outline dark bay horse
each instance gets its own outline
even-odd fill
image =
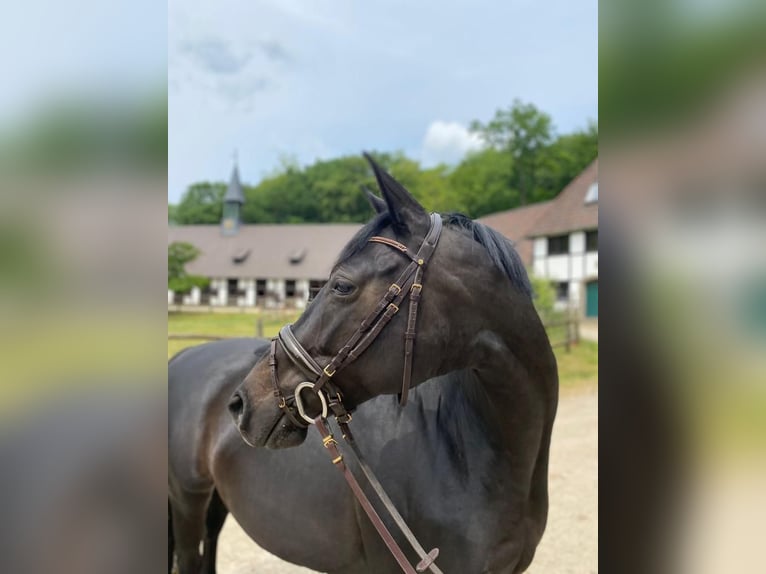
[[[517,254],[501,235],[462,216],[445,216],[442,237],[424,276],[409,402],[401,408],[394,395],[401,389],[406,312],[396,315],[367,350],[334,379],[348,408],[355,409],[352,426],[360,446],[401,514],[426,548],[440,547],[438,564],[445,573],[518,573],[528,568],[544,530],[548,511],[547,477],[549,447],[558,394],[557,369],[547,336],[533,305],[528,280]],[[172,551],[177,555],[180,573],[215,572],[215,542],[228,510],[251,538],[271,553],[296,564],[332,574],[400,572],[397,565],[325,453],[318,434],[292,424],[276,403],[270,375],[268,342],[242,339],[211,343],[182,352],[169,363],[169,468]],[[428,232],[430,216],[400,184],[373,163],[383,199],[371,198],[378,214],[345,248],[327,283],[293,328],[296,337],[320,365],[327,363],[403,268],[402,258],[387,246],[367,242],[371,236],[385,236],[410,247],[419,245]],[[285,394],[290,394],[305,378],[278,349],[279,378]],[[308,407],[318,411],[318,403],[305,393]]]

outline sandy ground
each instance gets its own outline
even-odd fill
[[[579,329],[580,329],[580,337],[585,340],[591,341],[598,342],[598,319],[590,319],[586,318],[581,321]]]
[[[598,571],[598,433],[598,406],[597,393],[594,389],[561,397],[553,436],[550,475],[550,509],[547,529],[531,567],[528,572],[534,574],[590,574]],[[284,562],[263,551],[246,536],[233,519],[229,518],[220,536],[217,569],[220,574],[297,574],[313,572]]]

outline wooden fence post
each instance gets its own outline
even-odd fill
[[[263,321],[262,317],[258,316],[256,323],[256,337],[261,338],[263,338],[264,334],[263,335],[264,331]]]
[[[576,344],[580,344],[580,315],[579,311],[575,313],[574,322],[574,340]]]

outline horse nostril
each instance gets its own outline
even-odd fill
[[[228,409],[235,421],[238,421],[242,414],[244,410],[244,400],[242,396],[239,391],[236,391],[228,404]]]

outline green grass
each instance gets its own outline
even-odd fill
[[[301,313],[298,311],[264,311],[257,314],[243,313],[168,313],[168,333],[177,334],[195,334],[214,335],[228,337],[257,337],[258,322],[262,320],[264,337],[273,337],[284,324],[294,322]],[[202,344],[206,340],[168,340],[168,358],[187,347]]]
[[[598,344],[594,342],[581,340],[578,344],[572,346],[569,353],[563,346],[554,349],[558,365],[560,387],[564,390],[594,387],[598,384]]]
[[[283,324],[296,321],[300,311],[265,311],[259,314],[243,313],[168,313],[168,332],[176,334],[196,334],[256,337],[257,320],[263,320],[263,336],[268,337],[274,336]],[[559,379],[562,390],[596,387],[598,380],[598,344],[590,341],[582,341],[567,352],[563,346],[555,349],[559,372]],[[204,343],[204,340],[168,340],[168,358],[184,348]],[[549,335],[552,341],[564,340],[563,329],[554,327]]]

